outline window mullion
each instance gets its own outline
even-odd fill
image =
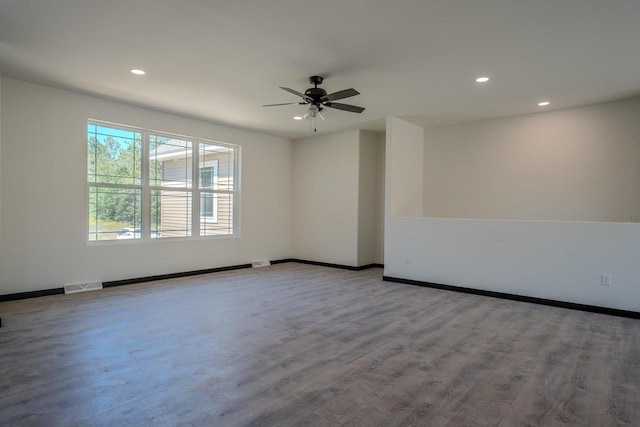
[[[240,186],[241,184],[241,171],[239,157],[240,159],[240,147],[235,147],[233,150],[233,182],[232,192],[233,202],[233,212],[231,224],[232,230],[232,234],[237,234],[239,229],[241,225],[240,223],[241,219],[240,214],[239,195],[241,190]]]
[[[192,236],[195,237],[200,236],[200,192],[199,183],[200,177],[199,158],[200,142],[194,139],[192,149],[192,188]]]
[[[135,189],[142,189],[141,185],[132,184],[128,184],[106,183],[97,183],[89,182],[88,185],[89,187],[104,188],[114,188]]]
[[[149,174],[149,132],[143,130],[142,135],[142,163],[143,161],[142,170],[142,221],[141,225],[142,239],[150,239],[151,233],[150,234],[151,224],[151,202]]]

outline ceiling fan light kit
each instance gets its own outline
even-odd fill
[[[333,101],[359,95],[359,92],[352,88],[343,90],[329,94],[323,89],[317,86],[323,83],[324,78],[318,75],[309,77],[309,82],[315,86],[307,89],[304,93],[285,87],[280,88],[301,98],[300,102],[283,103],[263,105],[265,107],[297,104],[304,105],[308,105],[307,112],[303,117],[312,121],[314,132],[316,131],[315,121],[318,116],[324,121],[323,109],[326,107],[356,113],[362,113],[366,108],[353,105],[334,102]]]

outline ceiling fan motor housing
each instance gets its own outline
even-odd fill
[[[327,93],[324,89],[320,88],[310,88],[305,91],[305,96],[306,96],[310,97],[313,101],[315,103],[320,103],[322,98],[326,96],[328,94]]]

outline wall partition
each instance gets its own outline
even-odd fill
[[[640,181],[640,128],[636,119],[640,116],[640,98],[554,112],[424,130],[423,146],[418,147],[416,131],[406,131],[414,125],[395,118],[388,119],[385,236],[385,276],[631,311],[640,311],[640,249],[640,225],[634,222],[639,209],[637,185]],[[420,182],[422,194],[409,182],[406,171],[390,162],[390,158],[412,158],[406,151],[409,145],[417,146],[413,154],[423,159]],[[393,210],[395,201],[413,196],[423,201],[422,215]]]

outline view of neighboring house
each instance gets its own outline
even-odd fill
[[[193,143],[190,141],[151,136],[149,149],[150,153],[150,185],[159,189],[151,190],[152,213],[151,228],[158,231],[161,237],[186,237],[191,235],[193,219],[200,221],[200,235],[227,235],[233,233],[233,193],[234,157],[233,148],[199,142],[199,148],[197,170],[197,182],[195,186],[191,179],[194,166]],[[198,218],[192,218],[192,205],[196,201],[198,205],[195,211],[200,213]],[[196,191],[184,191],[193,187]]]

